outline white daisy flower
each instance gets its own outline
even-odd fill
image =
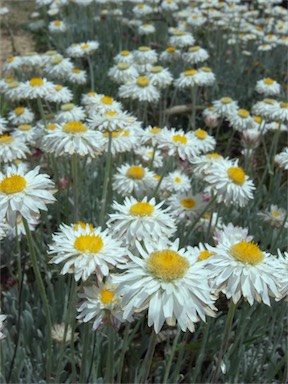
[[[7,131],[7,127],[8,121],[5,119],[7,118],[5,118],[0,115],[0,135],[4,134],[2,133],[6,131]]]
[[[4,92],[5,96],[5,98],[9,100],[9,101],[16,102],[20,100],[25,98],[24,94],[22,93],[22,89],[23,83],[20,83],[16,81],[10,82],[12,83],[7,84],[7,87]]]
[[[279,154],[275,155],[274,161],[279,167],[285,169],[283,170],[288,170],[288,147],[285,147]]]
[[[161,67],[163,66],[154,66],[150,68],[148,73],[147,76],[152,84],[158,88],[161,89],[167,88],[172,82],[173,81],[173,77],[169,70],[166,68]]]
[[[138,31],[139,35],[149,35],[155,33],[156,29],[154,25],[152,24],[145,23],[143,24],[138,27]]]
[[[177,3],[177,1],[165,0],[163,0],[161,3],[160,7],[165,11],[176,11],[180,8],[179,7]]]
[[[181,30],[174,30],[172,34],[173,35],[169,37],[168,42],[171,46],[175,46],[181,48],[183,48],[189,46],[193,46],[195,40],[192,34],[192,33]]]
[[[279,104],[276,100],[268,98],[265,99],[256,103],[252,108],[252,113],[263,118],[268,119],[272,119],[272,113],[274,113]]]
[[[179,156],[182,160],[186,160],[187,158],[190,163],[200,152],[200,149],[196,146],[196,141],[191,132],[184,133],[184,130],[177,130],[174,128],[169,129],[165,128],[161,131],[158,137],[159,148],[163,148],[168,150],[168,156]]]
[[[194,69],[188,69],[190,70],[186,70],[180,74],[180,77],[174,81],[175,86],[178,88],[191,88],[195,86],[200,86],[202,79],[200,74],[198,70]]]
[[[206,67],[203,67],[199,68],[198,72],[199,74],[198,85],[201,86],[211,86],[215,83],[216,79],[215,75],[210,67],[204,66]]]
[[[253,236],[249,235],[248,234],[248,228],[243,228],[239,226],[235,226],[231,223],[230,222],[227,226],[223,224],[220,229],[219,227],[215,229],[213,236],[213,238],[216,244],[220,244],[219,243],[228,247],[240,242],[241,241],[251,242],[253,240]]]
[[[12,56],[8,58],[7,58],[3,65],[3,71],[6,72],[4,71],[18,70],[22,64],[22,60],[20,56]]]
[[[146,46],[140,46],[137,50],[133,51],[134,62],[138,64],[144,64],[142,65],[149,64],[153,64],[157,62],[158,55],[157,55],[156,51]]]
[[[31,69],[31,67],[39,68],[39,67],[41,68],[44,64],[42,57],[42,55],[36,52],[28,52],[28,53],[22,56],[22,65],[27,67],[26,69],[32,70]]]
[[[108,324],[112,325],[114,329],[118,329],[123,321],[123,311],[121,307],[121,297],[115,298],[115,291],[118,285],[112,284],[109,279],[105,284],[100,283],[98,287],[95,285],[84,287],[84,293],[79,295],[83,299],[81,306],[77,309],[80,313],[77,317],[77,319],[81,320],[85,323],[93,320],[93,325],[92,330],[95,331],[103,327]],[[132,321],[132,316],[125,320]]]
[[[116,236],[132,247],[135,241],[136,240],[143,241],[157,241],[163,237],[168,238],[172,236],[176,230],[175,222],[172,218],[167,209],[161,209],[164,202],[157,204],[154,198],[148,201],[147,197],[140,201],[137,200],[133,197],[126,197],[123,206],[114,200],[112,207],[117,213],[109,214],[110,218],[107,223],[108,228],[110,228]]]
[[[53,244],[49,246],[49,255],[56,255],[49,262],[56,264],[64,263],[61,274],[73,273],[76,281],[82,280],[86,281],[92,274],[96,274],[98,280],[102,282],[103,276],[108,276],[111,268],[115,267],[119,263],[125,263],[127,250],[121,245],[119,240],[114,239],[109,233],[108,229],[101,231],[101,227],[95,228],[88,224],[84,225],[75,224],[70,226],[62,223],[58,232],[52,236]]]
[[[212,102],[215,112],[220,116],[228,118],[231,114],[235,114],[238,109],[238,106],[236,101],[234,101],[229,97],[223,97],[219,100],[217,100]]]
[[[187,19],[187,23],[193,27],[198,27],[204,25],[207,20],[207,18],[203,16],[205,15],[195,13],[191,13],[188,17]]]
[[[133,53],[127,50],[122,50],[121,52],[114,57],[114,61],[118,64],[119,63],[126,63],[130,65],[132,65],[134,62],[134,57]]]
[[[204,155],[195,157],[192,162],[193,166],[193,175],[196,177],[201,179],[205,177],[205,175],[209,173],[209,168],[213,165],[215,161],[222,161],[223,157],[219,154],[215,152]],[[232,166],[232,161],[231,164]]]
[[[155,174],[147,168],[143,167],[140,165],[134,165],[124,164],[119,167],[113,177],[113,189],[118,193],[123,196],[134,195],[139,198],[144,196],[148,194],[155,186],[155,182],[154,178]]]
[[[49,153],[54,153],[56,157],[59,156],[71,155],[75,153],[81,156],[88,156],[94,158],[103,152],[104,148],[104,141],[101,133],[88,129],[87,126],[80,122],[76,121],[71,121],[49,132],[42,140],[42,144],[43,150]]]
[[[231,297],[235,305],[243,296],[252,306],[255,300],[261,302],[270,306],[270,301],[269,296],[280,298],[280,282],[284,277],[284,273],[277,265],[277,260],[268,253],[260,250],[257,244],[243,240],[231,245],[218,244],[216,248],[207,245],[208,251],[216,253],[212,258],[208,258],[206,264],[210,272],[210,276],[212,288],[218,291],[222,291],[229,300]]]
[[[119,153],[127,152],[131,152],[133,148],[137,145],[138,141],[138,137],[135,134],[134,130],[132,129],[118,129],[120,130],[112,131],[112,135],[111,152],[113,156]],[[102,134],[104,139],[104,143],[105,151],[108,152],[109,146],[109,131],[103,131]]]
[[[66,32],[67,28],[65,23],[63,21],[59,20],[54,20],[56,21],[51,21],[48,26],[48,28],[49,32],[53,34],[54,33],[61,33]]]
[[[259,45],[257,49],[259,50],[257,51],[268,51],[273,50],[271,49],[275,47],[275,45],[273,44],[263,43]]]
[[[277,297],[276,301],[278,301],[283,298],[287,298],[286,299],[287,302],[288,288],[288,253],[287,251],[281,252],[279,248],[277,251],[278,259],[277,258],[279,269],[281,269],[284,271],[284,275],[280,280],[280,289],[281,297],[278,299]]]
[[[16,107],[13,111],[9,112],[8,117],[9,122],[13,125],[28,124],[29,124],[33,121],[34,117],[34,113],[28,108],[18,106],[20,107]]]
[[[87,74],[85,70],[82,70],[77,68],[73,68],[69,73],[67,73],[67,80],[74,84],[78,84],[81,85],[86,84],[87,80]]]
[[[160,143],[159,142],[158,140],[160,133],[161,135],[162,130],[160,127],[156,127],[148,126],[148,127],[141,131],[141,143],[146,144],[151,144],[154,146],[155,146]]]
[[[258,212],[258,214],[257,215],[263,219],[263,221],[271,225],[272,227],[279,228],[283,226],[284,228],[288,228],[288,223],[287,212],[284,208],[280,208],[276,205],[272,204],[270,207],[263,212]]]
[[[86,117],[86,115],[84,109],[80,106],[76,106],[75,104],[71,103],[61,104],[60,110],[55,116],[55,122],[60,123],[58,124],[74,121],[83,121]]]
[[[181,51],[175,48],[176,47],[167,47],[164,52],[161,53],[159,57],[160,61],[167,62],[172,62],[177,60],[181,58]]]
[[[230,114],[228,119],[230,124],[235,130],[240,132],[244,131],[253,127],[253,119],[249,112],[250,111],[248,111],[244,109],[240,109],[231,114]]]
[[[139,76],[139,74],[137,70],[134,65],[131,65],[125,62],[121,62],[110,68],[108,72],[108,76],[115,82],[118,84],[124,84],[131,81]]]
[[[202,198],[201,194],[194,195],[190,193],[183,194],[173,194],[167,199],[166,203],[170,208],[171,214],[175,219],[177,223],[181,223],[190,224],[192,219],[193,222],[204,209],[207,204]]]
[[[199,151],[199,152],[204,153],[214,150],[214,149],[216,145],[216,141],[213,136],[209,135],[206,131],[199,128],[199,129],[196,130],[191,132],[192,137],[193,135],[194,143],[197,147]]]
[[[132,10],[136,17],[140,17],[149,15],[150,14],[153,12],[153,8],[152,7],[148,5],[143,3],[138,3],[140,4],[135,5]]]
[[[145,101],[150,103],[154,102],[155,104],[160,98],[160,93],[158,89],[153,85],[151,83],[148,77],[142,76],[137,78],[126,84],[121,85],[119,89],[119,96],[122,98],[131,98],[132,100]]]
[[[0,314],[0,340],[3,340],[6,336],[2,331],[4,327],[3,321],[4,323],[5,319],[6,321],[7,315]]]
[[[161,187],[161,191],[167,191],[170,193],[186,193],[190,191],[191,189],[191,181],[188,176],[183,173],[182,171],[177,170],[172,172],[171,172],[166,176],[163,179]]]
[[[17,216],[20,215],[24,217],[28,222],[34,220],[33,217],[37,216],[41,210],[47,210],[46,204],[52,203],[56,200],[53,195],[54,183],[50,180],[48,175],[44,174],[39,174],[40,167],[39,166],[32,170],[27,172],[22,167],[10,166],[4,173],[0,173],[0,221],[7,220],[7,223],[13,227],[15,226]]]
[[[145,240],[145,250],[138,241],[136,245],[141,257],[129,254],[131,260],[126,266],[126,270],[124,274],[113,277],[115,282],[119,284],[118,295],[123,297],[122,302],[124,310],[124,318],[129,317],[134,311],[139,312],[148,308],[148,326],[154,326],[155,333],[159,333],[165,321],[168,325],[173,326],[177,323],[184,333],[188,328],[192,333],[195,329],[194,323],[200,320],[205,321],[206,315],[211,316],[215,316],[214,298],[211,294],[208,282],[208,273],[204,268],[202,264],[196,262],[196,257],[188,251],[184,249],[179,249],[179,238],[172,243],[167,243],[167,241],[159,241],[157,245]]]
[[[284,122],[288,122],[288,102],[281,102],[279,103],[274,105],[273,107],[272,114],[272,118],[278,121]]]
[[[20,139],[25,142],[30,144],[32,146],[36,145],[35,144],[36,139],[39,138],[40,133],[38,127],[30,124],[22,124],[15,128],[11,134],[15,139]]]
[[[8,163],[13,161],[17,159],[21,159],[26,158],[27,154],[31,153],[28,147],[24,141],[18,137],[19,138],[16,138],[11,135],[7,134],[4,134],[0,136],[0,162]]]
[[[98,113],[91,112],[90,116],[88,120],[88,124],[91,129],[96,129],[100,131],[108,131],[112,132],[129,128],[131,125],[131,116],[126,112],[119,111],[107,111],[103,113],[96,112]]]
[[[215,255],[215,253],[207,250],[207,244],[205,244],[199,243],[198,246],[190,247],[192,246],[187,246],[188,251],[192,253],[193,255],[197,256],[197,262],[201,262],[206,263],[206,260],[210,257]]]
[[[31,99],[35,99],[40,98],[46,99],[54,85],[54,84],[48,81],[44,78],[32,78],[31,80],[21,84],[20,87],[19,92],[21,93],[23,98]]]
[[[66,327],[65,323],[60,323],[62,324],[54,324],[51,330],[51,336],[54,341],[61,344],[63,343],[68,344],[71,342],[72,338],[72,329],[71,325],[67,325],[67,330]],[[75,340],[77,338],[78,334],[79,333],[74,333],[74,335],[73,340]],[[65,333],[65,328],[66,330],[66,334]]]
[[[122,104],[111,97],[106,95],[98,94],[90,98],[90,103],[86,105],[86,109],[89,115],[98,113],[101,114],[105,114],[103,113],[110,111],[115,112],[120,112],[122,109]]]
[[[58,85],[54,85],[49,94],[47,95],[46,100],[50,102],[54,102],[58,104],[63,103],[69,103],[73,98],[73,94],[70,89],[64,86],[60,85],[56,84]]]
[[[263,94],[266,96],[278,96],[280,93],[281,89],[280,84],[276,81],[270,78],[264,78],[264,79],[257,81],[257,83],[255,89],[258,93]]]
[[[234,205],[242,207],[247,204],[249,199],[253,199],[252,191],[256,188],[253,183],[245,173],[241,167],[239,167],[237,161],[231,164],[231,161],[223,160],[213,163],[204,176],[204,181],[208,183],[208,187],[205,189],[209,192],[212,191],[216,193],[218,202],[222,202],[226,205],[234,204]]]
[[[183,56],[183,60],[189,64],[195,64],[206,61],[209,57],[209,55],[207,51],[199,46],[193,46],[188,49],[188,52],[183,53],[182,58]]]
[[[61,55],[57,54],[57,55],[51,57],[49,61],[46,64],[44,68],[44,72],[48,75],[47,76],[53,79],[58,79],[62,80],[67,79],[67,74],[71,72],[73,69],[73,64],[69,58],[65,58]]]

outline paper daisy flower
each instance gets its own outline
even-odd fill
[[[82,225],[75,224],[70,226],[62,223],[59,230],[52,238],[53,242],[49,247],[49,254],[54,255],[50,262],[56,264],[64,263],[61,274],[73,273],[76,281],[81,279],[85,282],[92,274],[96,274],[99,281],[102,281],[103,276],[108,276],[111,268],[115,267],[119,263],[125,263],[126,248],[120,245],[120,242],[112,237],[107,229],[102,232],[100,227],[94,229],[90,224]]]
[[[116,155],[117,153],[130,152],[138,143],[138,138],[135,134],[134,130],[132,129],[126,129],[124,130],[120,129],[112,132],[112,136],[111,151],[112,155]],[[102,133],[104,140],[105,151],[108,151],[109,145],[109,131],[104,131]]]
[[[51,204],[56,200],[53,195],[54,184],[49,178],[48,174],[39,174],[40,167],[39,166],[32,170],[27,172],[21,167],[12,166],[7,168],[6,173],[0,173],[0,222],[5,218],[10,226],[14,227],[16,223],[16,219],[18,215],[22,216],[28,221],[34,221],[33,217],[37,216],[41,210],[47,210],[46,204]]]
[[[51,335],[53,340],[57,343],[63,344],[61,343],[69,344],[72,339],[72,329],[71,325],[68,325],[67,327],[66,336],[65,334],[65,330],[66,326],[65,323],[60,323],[62,324],[54,324],[51,330]],[[77,338],[78,334],[79,333],[74,333],[74,340]]]
[[[21,57],[19,56],[12,56],[8,58],[7,58],[3,65],[3,71],[10,71],[17,70],[21,67],[22,63]]]
[[[0,314],[0,340],[3,340],[6,336],[2,331],[4,327],[3,321],[4,323],[5,319],[6,321],[7,315]]]
[[[168,40],[168,42],[171,46],[175,46],[181,48],[188,47],[186,46],[191,46],[194,44],[195,40],[193,36],[190,32],[188,32],[181,30],[174,30],[172,34]]]
[[[172,243],[168,243],[164,241],[160,241],[156,244],[145,241],[145,248],[141,246],[139,242],[135,243],[140,256],[129,254],[131,261],[125,266],[126,270],[123,274],[113,277],[113,280],[120,285],[116,294],[122,296],[122,303],[124,310],[124,318],[129,317],[134,311],[139,312],[148,308],[148,326],[154,326],[155,333],[159,333],[165,321],[168,325],[173,326],[177,324],[184,332],[188,329],[193,333],[195,329],[194,323],[200,320],[205,321],[206,315],[211,316],[215,316],[214,300],[209,287],[208,280],[208,274],[201,263],[196,263],[196,257],[188,251],[184,249],[179,249],[179,238]]]
[[[71,121],[56,129],[49,132],[42,140],[42,144],[43,150],[49,153],[54,153],[56,157],[59,156],[71,155],[75,153],[79,154],[81,156],[88,156],[94,158],[104,151],[104,141],[101,133],[88,129],[88,127],[79,121]]]
[[[0,115],[0,135],[4,134],[2,133],[6,131],[7,131],[7,127],[8,121],[5,119],[7,118],[5,118]]]
[[[112,325],[114,329],[118,329],[123,321],[123,311],[121,307],[121,297],[115,298],[115,292],[117,285],[111,283],[110,279],[104,283],[106,284],[100,283],[98,288],[95,284],[84,288],[84,293],[80,294],[81,299],[83,299],[81,305],[78,309],[79,314],[77,318],[85,323],[88,322],[93,321],[93,325],[92,330],[95,331],[102,328],[106,325]],[[130,318],[125,320],[132,321],[132,316],[131,315]]]
[[[175,80],[175,86],[178,88],[191,88],[195,86],[200,85],[200,75],[198,70],[196,69],[188,69],[190,70],[185,70],[185,71],[181,73],[179,78]]]
[[[171,215],[176,219],[176,223],[180,223],[184,222],[186,224],[191,224],[191,221],[195,220],[204,209],[207,203],[203,201],[201,194],[194,195],[190,193],[185,194],[174,194],[167,199],[166,204],[170,207]]]
[[[158,137],[159,148],[167,149],[169,156],[179,156],[182,160],[186,160],[186,159],[190,162],[198,155],[200,154],[200,150],[197,145],[196,141],[191,132],[186,133],[182,130],[177,130],[174,128],[169,129],[165,128],[161,132]]]
[[[199,72],[198,85],[201,86],[211,86],[215,83],[216,79],[215,75],[210,67],[204,66],[206,67],[204,67],[199,68],[198,74]]]
[[[223,97],[219,100],[213,101],[213,106],[216,113],[221,116],[226,118],[233,114],[238,110],[238,106],[236,101],[234,101],[229,97]]]
[[[288,253],[287,251],[281,252],[279,248],[277,251],[278,258],[277,258],[279,269],[283,270],[284,272],[284,274],[280,280],[280,289],[281,297],[276,299],[276,301],[278,301],[283,298],[287,298],[286,299],[287,302],[288,288]]]
[[[153,64],[157,62],[158,55],[157,55],[156,51],[146,46],[140,46],[137,50],[133,51],[134,62],[138,64],[144,64],[142,65],[149,64]]]
[[[8,163],[13,161],[17,159],[21,159],[26,158],[27,154],[31,153],[30,152],[29,148],[21,138],[12,136],[8,134],[4,134],[0,136],[0,162]]]
[[[88,120],[88,124],[91,129],[96,129],[100,131],[108,131],[112,132],[129,128],[131,124],[131,116],[126,112],[119,111],[107,111],[103,113],[90,113],[90,116]]]
[[[250,111],[248,111],[244,109],[240,109],[236,111],[235,112],[235,113],[229,115],[229,121],[231,125],[235,130],[240,132],[253,128],[253,119],[249,112]]]
[[[175,48],[170,46],[171,47],[167,47],[164,52],[161,53],[159,59],[164,62],[172,62],[177,60],[181,58],[181,51]]]
[[[137,78],[126,84],[121,85],[119,89],[119,96],[122,98],[129,98],[133,100],[144,101],[151,103],[152,102],[157,102],[160,98],[160,93],[158,89],[150,82],[149,77],[141,76]]]
[[[69,88],[61,85],[56,84],[58,85],[54,85],[50,92],[47,96],[46,99],[47,101],[57,103],[57,104],[68,103],[73,99],[73,95]]]
[[[288,147],[285,147],[283,150],[283,151],[276,155],[275,156],[274,160],[278,167],[285,169],[283,170],[288,170]]]
[[[133,195],[139,198],[144,196],[148,194],[155,186],[155,182],[154,178],[155,174],[147,168],[140,165],[133,165],[125,164],[117,168],[113,178],[113,189],[122,196]]]
[[[154,25],[153,24],[149,24],[145,23],[141,25],[138,28],[138,33],[141,35],[149,35],[155,33],[156,29]]]
[[[188,49],[188,52],[183,53],[183,60],[189,64],[197,64],[197,63],[206,61],[209,57],[209,55],[207,51],[199,46],[193,46]]]
[[[220,244],[219,243],[228,247],[241,241],[251,242],[253,240],[253,236],[249,235],[248,232],[248,228],[243,228],[239,226],[235,226],[231,223],[230,222],[227,226],[223,224],[220,228],[216,228],[214,233],[213,238],[216,244]]]
[[[32,146],[36,145],[35,144],[35,140],[41,136],[41,134],[37,126],[34,126],[30,124],[21,124],[11,133],[11,137],[12,135],[14,139],[19,139],[28,143]]]
[[[204,178],[207,173],[208,173],[210,168],[214,163],[216,161],[222,161],[223,157],[219,154],[215,152],[204,155],[196,157],[193,161],[193,175],[198,178]],[[232,161],[231,164],[232,166]]]
[[[54,84],[48,81],[47,79],[43,78],[32,78],[31,80],[21,84],[20,86],[20,90],[19,90],[22,95],[23,98],[32,99],[42,98],[45,99],[51,91],[52,87],[53,88]]]
[[[67,123],[73,121],[83,121],[86,117],[86,115],[84,109],[80,106],[78,106],[72,103],[61,104],[60,110],[55,116],[55,121],[60,124],[63,123]]]
[[[133,53],[127,50],[123,50],[113,58],[116,63],[122,63],[133,64],[134,60],[134,58]]]
[[[89,99],[91,102],[87,105],[86,103],[86,109],[89,114],[97,114],[95,113],[103,114],[108,111],[115,112],[120,112],[122,109],[122,104],[111,97],[106,95],[98,94],[100,95],[95,95]]]
[[[268,253],[260,250],[259,246],[252,242],[243,240],[230,245],[226,245],[219,243],[216,248],[207,245],[208,251],[216,253],[212,258],[207,259],[207,267],[210,271],[210,275],[212,288],[218,291],[222,291],[228,299],[232,298],[233,302],[237,303],[243,296],[252,306],[255,300],[261,302],[270,306],[270,301],[269,296],[278,298],[281,296],[280,289],[280,281],[284,276],[284,271],[281,272],[277,267],[277,260]]]
[[[129,64],[125,62],[121,62],[110,68],[108,72],[108,76],[115,82],[118,84],[124,84],[131,81],[139,76],[139,74],[135,66]]]
[[[272,118],[278,121],[284,122],[288,122],[288,102],[280,102],[279,104],[275,104],[274,108],[273,106],[272,115],[271,113]]]
[[[260,217],[264,220],[263,221],[269,224],[273,227],[278,228],[284,226],[284,228],[288,228],[288,223],[287,214],[286,210],[282,208],[278,208],[278,206],[272,204],[270,207],[263,212],[259,212],[258,215]]]
[[[217,195],[217,201],[222,202],[226,205],[234,204],[234,205],[242,207],[246,205],[249,199],[253,199],[253,195],[252,193],[255,188],[253,183],[245,173],[241,167],[239,167],[237,162],[231,164],[231,162],[222,160],[214,163],[209,169],[204,177],[204,181],[208,183],[207,191],[214,191]]]
[[[258,93],[263,94],[266,96],[278,96],[280,93],[281,89],[280,84],[276,81],[270,78],[264,78],[263,80],[259,80],[256,85],[255,89]]]
[[[34,117],[34,113],[28,108],[18,106],[20,107],[16,107],[13,111],[9,112],[8,117],[9,122],[13,125],[28,124],[29,124],[33,121]]]
[[[274,113],[277,108],[279,104],[276,100],[269,98],[270,99],[267,98],[263,100],[256,103],[252,108],[252,113],[263,118],[268,119],[272,119],[272,113]]]
[[[158,143],[159,145],[159,135],[161,134],[162,130],[160,127],[155,127],[149,126],[143,130],[141,134],[141,142],[144,144],[151,144],[155,147]]]
[[[46,64],[44,68],[44,72],[46,73],[49,78],[63,80],[63,79],[67,79],[67,73],[71,72],[73,68],[73,64],[71,60],[69,58],[65,58],[61,55],[57,54],[57,55],[51,57],[49,61]]]
[[[205,130],[199,128],[199,129],[196,130],[191,132],[192,138],[193,136],[195,146],[197,147],[200,153],[205,153],[214,150],[214,149],[216,145],[216,141],[213,136],[209,135]]]
[[[54,33],[61,33],[66,32],[66,26],[64,22],[60,20],[54,20],[56,21],[51,21],[48,26],[48,30],[53,34]]]
[[[132,245],[136,240],[143,241],[141,240],[148,241],[152,240],[157,241],[163,237],[168,238],[172,236],[176,230],[175,223],[168,211],[168,209],[161,209],[164,202],[157,204],[154,198],[148,201],[147,197],[140,201],[137,200],[133,197],[126,197],[123,206],[115,201],[114,200],[112,207],[117,213],[109,214],[110,218],[107,223],[107,226],[121,239],[128,244]]]
[[[191,181],[188,176],[181,171],[179,170],[175,170],[175,171],[168,173],[168,175],[163,178],[162,184],[160,188],[162,192],[175,193],[186,193],[190,191],[191,189]]]
[[[171,84],[173,80],[173,76],[172,75],[168,69],[161,66],[154,66],[149,69],[149,72],[147,76],[153,85],[160,89],[162,89],[166,88]]]
[[[86,84],[87,80],[87,74],[85,70],[82,70],[77,68],[74,68],[67,74],[67,78],[71,83],[81,85]]]
[[[149,147],[142,146],[134,149],[135,154],[140,157],[143,162],[150,164],[152,164],[153,168],[159,168],[163,166],[163,157],[160,152],[160,151],[151,147]]]
[[[146,16],[152,13],[153,12],[153,8],[152,7],[148,5],[143,3],[138,3],[140,4],[135,5],[132,10],[136,17],[141,17]]]

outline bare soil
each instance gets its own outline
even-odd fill
[[[36,10],[35,4],[35,0],[2,0],[0,3],[0,7],[8,7],[10,11],[6,16],[0,16],[0,75],[2,75],[3,62],[9,57],[13,55],[21,55],[34,50],[34,45],[32,33],[27,30],[27,26],[31,13]]]

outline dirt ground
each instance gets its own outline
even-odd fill
[[[8,7],[10,11],[8,15],[0,16],[0,75],[2,75],[3,62],[10,56],[20,54],[34,50],[34,46],[32,34],[25,27],[29,21],[30,15],[35,9],[35,0],[0,0],[0,7]],[[15,50],[13,53],[13,45]]]

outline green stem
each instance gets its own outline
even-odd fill
[[[110,324],[107,328],[108,342],[108,348],[106,366],[105,377],[104,382],[107,383],[112,384],[114,381],[114,356],[113,352],[114,350],[115,336],[115,332],[112,326]]]
[[[181,334],[181,330],[182,329],[178,328],[176,336],[175,336],[171,350],[168,361],[166,365],[163,381],[163,384],[166,384],[168,381],[170,371],[171,367],[178,343],[179,338]]]
[[[41,97],[37,97],[37,103],[41,118],[43,120],[46,130],[47,128],[47,123],[44,110],[41,99],[39,98]]]
[[[101,203],[102,203],[100,216],[99,221],[101,227],[103,227],[105,219],[107,203],[107,193],[108,189],[109,179],[110,170],[112,162],[112,155],[111,151],[112,143],[112,132],[109,132],[108,150],[107,154],[106,169],[105,167],[104,183],[103,188],[102,199]]]
[[[86,364],[87,360],[87,355],[89,344],[89,335],[90,327],[89,323],[84,325],[83,346],[81,362],[81,366],[80,383],[83,383],[85,379]]]
[[[219,375],[220,375],[221,365],[223,358],[224,354],[226,353],[229,341],[229,338],[233,322],[236,306],[236,304],[231,299],[230,303],[226,321],[223,339],[220,349],[218,357],[217,366],[211,380],[211,384],[218,383]]]
[[[192,89],[192,108],[191,121],[190,125],[194,131],[196,128],[196,108],[197,90],[197,86],[195,85]]]
[[[122,345],[122,347],[119,362],[117,377],[117,383],[121,384],[122,380],[122,374],[125,356],[126,352],[128,348],[128,339],[130,328],[130,323],[127,322],[125,326],[124,337]]]
[[[273,252],[275,247],[277,246],[277,243],[280,237],[281,233],[282,233],[286,223],[288,215],[288,211],[287,211],[284,218],[280,228],[279,227],[278,233],[276,237],[271,246],[271,252]],[[276,252],[276,249],[275,250]]]
[[[155,197],[156,197],[161,184],[163,180],[163,179],[167,173],[167,172],[169,169],[173,161],[173,157],[171,157],[171,158],[167,160],[167,162],[162,171],[161,177],[160,178],[158,182],[154,192],[153,195]]]
[[[140,372],[140,378],[139,383],[141,384],[145,384],[149,375],[151,367],[153,357],[156,345],[157,339],[157,335],[154,330],[154,328],[153,328],[148,347],[143,363],[142,368]]]
[[[46,377],[49,382],[51,376],[52,342],[52,333],[51,335],[52,326],[50,313],[48,300],[46,295],[45,288],[37,262],[35,250],[31,233],[29,226],[25,218],[23,218],[23,223],[25,228],[31,260],[32,265],[38,287],[44,308],[45,315],[47,324],[47,348]]]
[[[78,219],[78,208],[79,210],[78,203],[78,165],[77,161],[78,161],[77,155],[75,152],[72,156],[71,161],[72,176],[73,184],[73,194],[74,202],[73,213],[73,217],[74,223],[76,223]]]
[[[89,55],[88,55],[87,59],[88,61],[90,76],[91,91],[94,91],[95,89],[95,84],[94,75],[93,64],[91,59]]]

